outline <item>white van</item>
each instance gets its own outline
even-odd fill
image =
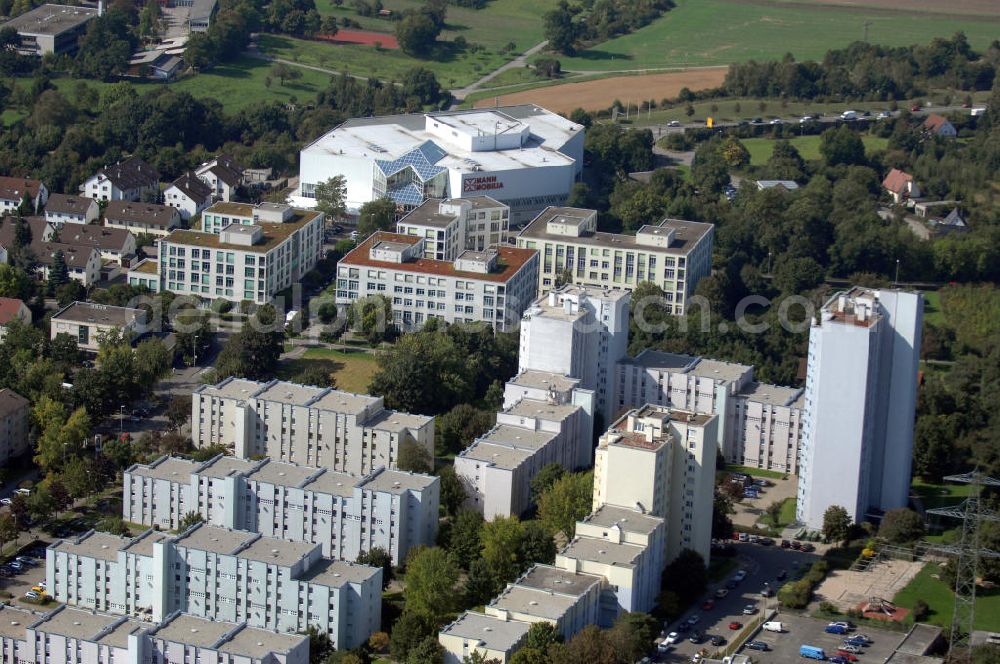
[[[762,627],[763,631],[776,632],[780,633],[785,631],[782,623],[778,621],[769,621],[763,623]]]
[[[857,112],[853,110],[845,110],[841,115],[841,120],[855,120],[858,116]]]

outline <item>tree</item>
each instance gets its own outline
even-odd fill
[[[177,314],[171,324],[175,335],[175,350],[183,359],[185,363],[190,366],[195,364],[198,357],[206,357],[212,345],[214,336],[208,314],[204,310],[192,309],[183,310]]]
[[[593,492],[593,471],[569,474],[555,481],[549,490],[541,495],[538,506],[539,521],[553,533],[561,532],[568,538],[574,537],[575,524],[592,510]]]
[[[750,163],[750,154],[746,147],[735,137],[729,136],[724,141],[721,148],[723,157],[730,168],[742,168],[746,166]]]
[[[327,220],[331,222],[343,217],[346,213],[346,179],[344,175],[336,175],[323,182],[317,183],[315,189],[316,209],[325,214]]]
[[[49,348],[49,356],[54,362],[67,365],[71,367],[76,367],[80,361],[80,353],[77,339],[74,336],[60,331],[50,343]]]
[[[473,650],[470,654],[463,657],[463,664],[500,664],[500,660],[497,658],[488,658],[483,653],[478,650]]]
[[[413,472],[428,473],[432,471],[433,460],[426,448],[411,439],[407,438],[400,443],[398,447],[396,467],[400,470]]]
[[[637,612],[623,612],[615,621],[607,636],[618,662],[630,663],[638,661],[645,655],[657,632],[656,628],[657,623],[649,614]]]
[[[733,532],[733,524],[729,516],[735,512],[732,503],[732,499],[723,491],[717,486],[714,494],[712,528],[712,538],[726,539],[729,538]],[[731,482],[726,482],[726,486],[736,486]]]
[[[272,66],[269,74],[274,78],[278,78],[282,86],[284,86],[287,80],[296,80],[302,77],[301,71],[284,63],[279,62]]]
[[[824,269],[817,261],[810,257],[794,257],[786,256],[778,260],[774,268],[773,283],[782,293],[791,294],[799,294],[812,289],[822,283],[824,276]]]
[[[135,369],[135,379],[142,394],[149,393],[159,380],[170,374],[173,356],[160,339],[147,339],[139,343],[134,350],[133,365]]]
[[[9,542],[14,541],[19,534],[19,530],[13,517],[9,514],[0,514],[0,551]]]
[[[360,209],[357,227],[357,232],[360,239],[364,239],[376,231],[390,231],[394,229],[396,218],[396,205],[390,198],[384,197],[363,204]]]
[[[554,462],[544,465],[530,482],[531,495],[532,501],[537,503],[540,496],[546,492],[559,480],[566,474],[566,469],[559,463]]]
[[[578,29],[574,22],[574,12],[566,0],[560,0],[559,4],[553,9],[545,13],[543,17],[543,33],[548,42],[548,47],[557,52],[569,55],[575,54],[575,45],[578,34]]]
[[[201,514],[193,511],[184,514],[178,523],[178,527],[177,528],[178,532],[183,532],[195,525],[203,522],[204,520]]]
[[[34,283],[30,276],[23,270],[13,265],[4,263],[0,265],[0,297],[6,297],[25,300],[31,297],[34,290]]]
[[[89,459],[77,456],[70,456],[62,468],[61,479],[70,496],[75,499],[83,498],[96,492],[98,488],[98,475],[92,461]]]
[[[453,559],[460,567],[467,570],[473,561],[479,557],[481,549],[481,535],[483,531],[484,521],[482,514],[474,510],[461,510],[456,515],[450,526],[448,541],[448,550]]]
[[[824,511],[822,531],[825,539],[829,541],[845,541],[849,535],[851,525],[852,521],[847,511],[844,507],[837,505],[832,505]]]
[[[71,504],[71,497],[63,482],[58,478],[53,478],[48,481],[49,493],[53,502],[55,511],[61,511]]]
[[[315,625],[309,625],[306,629],[305,633],[308,637],[309,641],[309,660],[310,664],[324,664],[327,658],[333,651],[333,647],[327,631]]]
[[[435,426],[436,442],[436,447],[438,454],[459,453],[469,445],[477,438],[489,431],[497,421],[495,413],[476,408],[470,404],[463,403],[456,406],[446,413],[439,415]]]
[[[704,592],[708,580],[705,562],[699,553],[690,549],[683,549],[677,557],[663,570],[664,589],[676,592],[684,605],[689,604]]]
[[[97,530],[109,533],[121,537],[125,537],[129,536],[130,532],[127,526],[122,518],[117,516],[106,516],[99,521],[97,525]]]
[[[291,382],[295,383],[320,387],[328,387],[332,388],[336,387],[336,383],[335,379],[331,373],[329,366],[322,363],[310,363],[303,370],[296,374],[291,378]]]
[[[406,16],[396,24],[396,37],[401,50],[408,55],[415,57],[425,57],[433,51],[442,28],[434,20],[424,13],[418,12]]]
[[[37,520],[42,520],[50,518],[54,511],[54,501],[46,486],[38,485],[27,498],[27,507],[30,514]]]
[[[90,432],[90,422],[86,409],[77,407],[67,418],[66,407],[61,403],[55,401],[48,396],[44,396],[36,403],[33,413],[36,424],[40,432],[36,447],[35,462],[47,473],[62,466],[65,457],[77,455]]]
[[[498,590],[518,576],[522,570],[522,562],[520,558],[524,528],[517,516],[504,517],[498,516],[492,520],[484,523],[480,534],[481,546],[481,556],[490,571]]]
[[[457,567],[444,550],[436,547],[420,547],[413,548],[408,556],[406,565],[404,598],[407,610],[423,615],[435,620],[451,611],[455,603],[455,587],[458,581],[459,571]]]
[[[386,589],[393,578],[393,568],[391,556],[386,550],[380,547],[374,547],[366,552],[362,552],[355,561],[359,564],[381,568],[383,572],[382,579],[382,589]]]
[[[258,380],[270,378],[283,350],[284,332],[283,327],[277,319],[277,313],[272,305],[264,305],[258,309],[254,316],[246,322],[240,332],[232,336],[217,357],[215,369],[215,378],[220,380],[230,376],[235,376],[252,380]]]
[[[442,664],[444,657],[444,651],[436,636],[430,634],[409,650],[405,664]]]
[[[179,430],[188,420],[191,416],[192,410],[192,398],[190,394],[173,395],[167,405],[166,414],[167,418],[173,428]]]
[[[440,85],[432,71],[424,67],[413,67],[404,73],[401,80],[402,93],[407,100],[417,100],[420,106],[434,105],[440,102],[444,96]]]
[[[838,127],[828,129],[822,133],[819,150],[827,166],[835,166],[841,164],[850,165],[866,163],[864,144],[858,134],[850,129],[846,124]]]
[[[364,337],[372,347],[383,341],[391,340],[396,332],[392,322],[391,302],[386,296],[376,294],[367,296],[353,302],[349,311],[349,318],[352,322],[352,329],[358,334]]]
[[[774,527],[779,527],[780,523],[780,517],[782,510],[783,501],[779,500],[774,500],[765,509],[766,516]]]
[[[889,509],[884,515],[879,527],[878,534],[881,537],[894,544],[909,544],[915,542],[923,537],[925,533],[923,520],[918,513],[906,508]]]
[[[534,520],[523,522],[523,534],[521,540],[519,556],[522,562],[522,571],[533,563],[553,564],[556,553],[556,545],[551,532],[542,524]]]
[[[456,515],[459,511],[466,499],[466,495],[465,490],[454,469],[454,465],[445,465],[440,468],[437,473],[440,480],[440,504],[445,514],[452,516]]]
[[[53,253],[52,262],[48,276],[49,285],[53,290],[67,283],[69,279],[69,275],[64,254],[62,250],[57,250]]]
[[[395,662],[406,662],[410,650],[420,643],[427,637],[436,634],[437,626],[434,619],[413,611],[407,606],[392,628],[390,636],[389,649],[391,657]]]
[[[371,650],[376,653],[385,653],[389,646],[389,636],[386,632],[378,631],[371,634],[368,640],[368,645]]]

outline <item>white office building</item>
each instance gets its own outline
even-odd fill
[[[796,518],[810,528],[821,528],[825,511],[834,504],[844,507],[855,522],[907,504],[910,484],[918,367],[920,356],[923,298],[920,293],[856,287],[829,298],[810,330],[801,467]]]
[[[595,391],[597,411],[605,424],[613,420],[617,403],[615,375],[615,364],[626,356],[628,341],[629,293],[622,290],[604,290],[597,288],[568,285],[543,295],[528,308],[523,317],[520,330],[519,371],[535,370],[581,379],[580,387]]]
[[[597,231],[597,211],[588,209],[551,207],[546,209],[517,235],[517,246],[537,250],[541,255],[539,274],[539,291],[545,292],[554,287],[560,277],[569,276],[574,284],[598,288],[632,290],[640,283],[649,281],[662,288],[664,302],[657,303],[669,313],[683,314],[699,280],[710,274],[714,229],[712,224],[667,218],[655,224],[644,225],[633,235],[606,233]]]
[[[429,199],[408,213],[397,222],[397,233],[423,238],[424,242],[424,258],[448,261],[453,261],[465,250],[484,252],[491,247],[496,247],[503,243],[509,226],[509,207],[488,196],[471,196],[466,198],[444,199]]]
[[[46,581],[49,594],[62,604],[163,622],[178,611],[213,621],[237,623],[284,633],[300,633],[312,625],[329,634],[333,646],[341,650],[357,647],[380,628],[382,569],[323,558],[319,545],[284,541],[253,533],[198,523],[175,537],[152,529],[133,539],[92,531],[80,537],[55,543],[47,549]]]
[[[411,547],[420,545],[433,546],[436,538],[441,485],[438,477],[379,468],[365,478],[326,469],[268,460],[251,461],[221,456],[203,463],[166,455],[148,465],[135,464],[123,473],[123,519],[164,530],[176,530],[185,515],[194,512],[212,525],[257,532],[267,537],[320,545],[323,556],[352,561],[376,547],[389,553],[395,566],[403,563]]]
[[[434,418],[385,409],[383,398],[274,380],[267,383],[231,378],[216,385],[204,385],[195,389],[192,396],[192,439],[196,447],[219,445],[231,446],[236,456],[243,459],[264,457],[361,476],[367,475],[379,468],[395,469],[400,445],[409,442],[420,446],[433,456]]]
[[[547,206],[564,204],[583,166],[584,127],[532,104],[488,109],[458,110],[352,119],[326,133],[300,151],[299,187],[292,199],[296,205],[314,206],[316,186],[336,175],[345,175],[347,208],[355,214],[363,204],[387,196],[403,210],[415,208],[429,198],[456,198],[487,195],[509,207],[511,223],[525,223]]]
[[[394,324],[404,330],[420,329],[427,320],[437,319],[450,323],[485,323],[503,332],[517,326],[523,312],[536,295],[538,262],[538,252],[506,246],[478,251],[466,249],[452,260],[426,259],[426,239],[412,235],[377,232],[365,240],[340,260],[337,266],[336,304],[346,306],[365,296],[381,295],[390,300]]]

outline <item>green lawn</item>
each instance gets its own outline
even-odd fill
[[[780,524],[787,525],[793,523],[795,520],[797,501],[795,497],[785,498],[782,504],[782,508],[779,517]]]
[[[766,138],[754,138],[741,140],[750,153],[752,165],[764,165],[773,153],[774,139]],[[820,144],[820,135],[809,135],[792,138],[790,142],[799,152],[805,160],[817,160],[821,158],[819,150]],[[887,139],[868,135],[860,135],[867,152],[886,148]]]
[[[995,12],[988,16],[957,17],[944,13],[881,10],[856,7],[836,7],[823,4],[785,3],[772,0],[677,0],[677,7],[649,25],[631,34],[600,44],[571,58],[561,58],[563,68],[568,70],[597,71],[716,65],[722,65],[754,59],[760,60],[779,59],[789,51],[798,59],[820,59],[830,49],[844,47],[863,38],[863,26],[867,24],[870,42],[894,46],[926,43],[935,37],[949,37],[959,31],[964,31],[973,47],[982,50],[1000,33],[1000,16]]]
[[[924,294],[924,322],[939,326],[945,323],[945,318],[941,309],[941,302],[940,293],[936,291],[926,291]]]
[[[924,482],[919,479],[914,479],[911,486],[912,493],[919,497],[925,509],[929,509],[954,505],[970,495],[972,491],[972,486],[968,484],[933,484]]]
[[[939,570],[937,563],[932,562],[925,565],[915,578],[892,599],[894,603],[903,607],[911,608],[918,599],[925,601],[930,607],[930,615],[927,622],[947,628],[950,624],[953,615],[954,597],[952,590],[938,578]],[[975,629],[994,631],[1000,630],[1000,591],[978,588],[975,615]]]
[[[774,479],[783,479],[787,475],[781,472],[730,464],[726,464],[724,470],[730,472],[742,472],[756,477]]]
[[[279,368],[279,377],[285,379],[293,377],[308,367],[318,364],[327,369],[333,376],[339,389],[352,392],[367,393],[370,381],[377,368],[374,354],[363,352],[346,352],[323,348],[309,348],[300,359],[281,361]]]

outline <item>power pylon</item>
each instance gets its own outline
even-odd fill
[[[952,507],[929,509],[928,513],[962,520],[961,538],[957,545],[930,545],[933,550],[951,554],[955,557],[956,567],[954,610],[950,631],[949,658],[953,662],[958,658],[968,660],[971,634],[974,628],[975,616],[976,584],[981,557],[1000,558],[1000,553],[981,546],[981,526],[983,521],[1000,521],[1000,516],[982,506],[981,493],[984,486],[1000,487],[1000,481],[973,470],[974,472],[944,477],[945,481],[970,484],[972,491],[966,501]]]

